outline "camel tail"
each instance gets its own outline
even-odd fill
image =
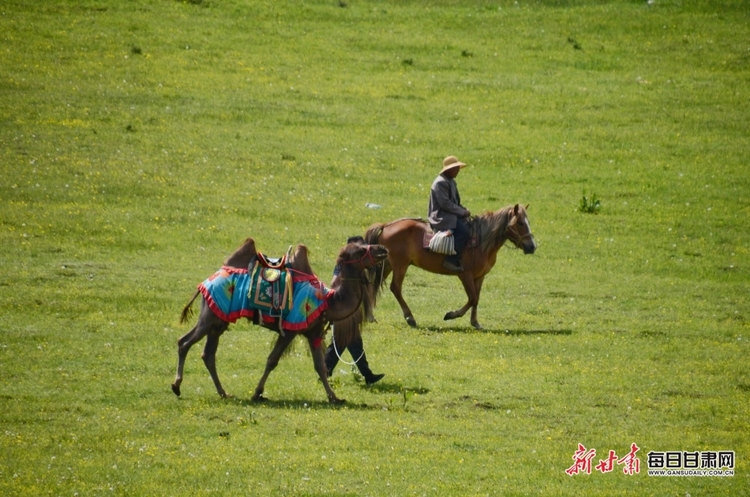
[[[195,300],[200,293],[197,289],[192,298],[184,308],[183,308],[180,319],[180,324],[184,324],[187,320],[191,318],[193,314],[192,305]]]

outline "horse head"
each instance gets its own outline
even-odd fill
[[[526,211],[527,207],[517,204],[513,208],[513,212],[512,217],[506,228],[506,234],[509,240],[518,248],[522,248],[525,254],[533,254],[536,249],[536,243],[533,235],[531,232],[530,225]]]

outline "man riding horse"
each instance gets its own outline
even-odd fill
[[[442,267],[455,272],[463,272],[464,269],[460,261],[460,255],[470,237],[468,219],[471,215],[470,211],[461,205],[460,197],[455,179],[460,171],[466,164],[461,162],[454,156],[447,156],[443,162],[443,167],[439,174],[432,184],[430,192],[428,211],[428,220],[434,232],[450,230],[453,234],[455,254],[446,257]]]

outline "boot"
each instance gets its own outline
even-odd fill
[[[458,272],[463,272],[464,269],[461,263],[458,255],[451,256],[447,256],[443,263],[443,267],[451,271]]]

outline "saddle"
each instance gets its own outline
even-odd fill
[[[280,258],[271,258],[262,253],[258,252],[249,263],[248,272],[250,283],[247,297],[252,307],[271,316],[280,317],[291,309],[293,301],[293,279],[287,263],[288,253]]]

